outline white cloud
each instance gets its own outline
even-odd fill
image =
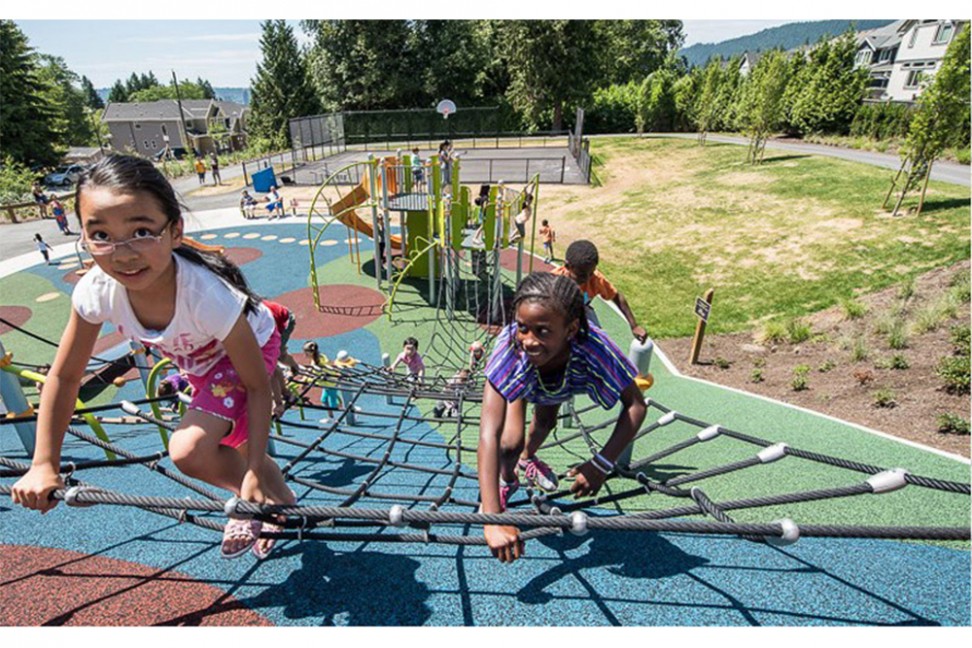
[[[254,32],[250,33],[230,34],[217,34],[190,36],[141,37],[127,37],[119,40],[119,42],[132,43],[156,43],[175,44],[179,42],[213,43],[230,42],[247,42],[258,43],[261,37],[260,32]]]

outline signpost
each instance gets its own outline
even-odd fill
[[[696,298],[694,311],[698,318],[696,329],[692,344],[690,356],[690,364],[696,364],[698,359],[706,326],[711,310],[711,305],[714,293],[714,289],[708,289],[702,298]]]

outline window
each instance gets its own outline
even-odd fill
[[[163,136],[164,137],[168,135],[167,128],[165,124],[162,124],[161,127],[161,132]]]
[[[914,69],[909,71],[904,87],[905,88],[918,88],[925,75],[924,71]]]
[[[908,46],[909,48],[913,48],[915,44],[917,36],[918,30],[917,26],[912,29],[911,35]]]
[[[950,23],[941,23],[938,27],[932,45],[939,45],[946,44],[950,41],[953,31],[953,25]]]

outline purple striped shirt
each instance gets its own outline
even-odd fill
[[[594,326],[590,326],[590,331],[585,341],[571,341],[570,357],[564,372],[541,381],[538,370],[529,361],[524,353],[514,345],[516,325],[515,321],[504,329],[497,338],[485,371],[487,379],[508,403],[521,398],[528,402],[544,405],[558,404],[567,401],[572,395],[585,393],[596,403],[608,410],[616,404],[623,390],[628,387],[637,375],[637,370],[605,332]]]

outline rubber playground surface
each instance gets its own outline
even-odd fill
[[[0,624],[11,626],[68,625],[408,625],[745,626],[970,625],[970,543],[810,536],[784,547],[714,533],[591,529],[586,535],[552,534],[527,541],[525,558],[503,566],[481,545],[436,543],[436,534],[481,539],[481,527],[471,524],[404,530],[389,526],[374,536],[413,533],[415,541],[348,540],[357,528],[338,529],[334,539],[282,540],[269,560],[219,558],[219,533],[130,505],[60,506],[45,516],[15,506],[0,494]],[[356,426],[372,436],[328,435],[322,451],[301,459],[290,474],[300,505],[332,506],[367,481],[367,494],[352,506],[386,511],[394,504],[381,493],[421,493],[435,501],[447,488],[451,499],[440,510],[474,513],[477,419],[463,426],[425,421],[434,403],[363,393],[354,402],[362,408]],[[393,322],[380,315],[321,315],[309,296],[307,225],[294,217],[272,223],[244,221],[234,209],[197,215],[204,226],[191,234],[203,243],[224,246],[258,293],[291,307],[299,321],[289,347],[295,354],[305,340],[315,339],[330,358],[343,348],[368,365],[380,366],[382,353],[398,354],[405,336],[418,337],[430,375],[445,350],[430,348],[460,329],[422,302],[421,283],[403,284]],[[969,484],[969,462],[806,411],[675,375],[656,353],[648,419],[656,427],[635,443],[634,459],[658,455],[714,423],[750,437],[881,468],[902,468],[930,479]],[[767,523],[788,517],[800,525],[942,527],[969,527],[969,495],[909,484],[901,490],[729,511],[736,522]],[[2,264],[0,315],[42,338],[57,340],[67,318],[76,261],[69,245],[56,247],[59,265],[37,264],[36,252]],[[869,477],[849,468],[788,456],[774,462],[702,477],[694,483],[716,502],[854,485]],[[382,302],[375,279],[349,262],[346,228],[330,227],[316,255],[323,302],[348,306]],[[649,480],[666,481],[752,457],[760,448],[725,435],[654,459],[643,468]],[[122,494],[200,498],[197,494],[140,465],[79,470],[80,480]],[[114,444],[140,457],[163,450],[157,429],[151,424],[104,426]],[[584,507],[592,518],[693,504],[655,492]],[[53,347],[0,323],[0,339],[16,364],[43,364],[53,359]],[[318,411],[288,413],[284,419],[307,427],[284,427],[284,440],[310,442],[326,431]],[[12,426],[0,426],[0,468],[30,462]],[[559,473],[586,456],[588,448],[580,441],[540,453]],[[141,382],[132,379],[122,388],[109,387],[91,403],[105,404],[145,397]],[[105,453],[88,443],[68,436],[63,461],[102,459]],[[629,339],[623,320],[599,302],[600,321],[624,349]],[[595,426],[618,414],[586,409],[587,399],[577,399],[583,424]],[[278,440],[274,449],[281,466],[301,454],[301,447]],[[106,326],[97,352],[107,352],[122,340]],[[601,495],[624,493],[639,484],[611,482]],[[370,240],[360,240],[362,260],[371,253]],[[525,496],[516,496],[517,508],[531,510]],[[659,424],[670,409],[684,416]],[[423,500],[408,507],[437,510]],[[10,487],[16,478],[1,477],[0,486]],[[391,432],[410,443],[388,442]],[[601,441],[611,428],[596,431]]]

